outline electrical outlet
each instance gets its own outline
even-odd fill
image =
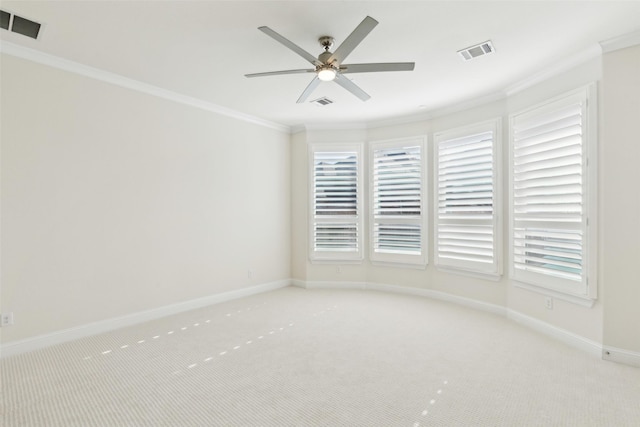
[[[13,314],[13,312],[9,312],[7,313],[3,313],[1,316],[1,323],[0,321],[2,327],[13,325],[14,321]]]
[[[253,271],[254,270],[251,269],[247,270],[247,275],[248,279],[252,279],[253,277]]]
[[[552,310],[553,308],[553,299],[550,297],[545,297],[545,308],[549,310]]]

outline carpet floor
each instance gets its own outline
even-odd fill
[[[357,290],[308,290],[290,287],[176,315],[95,336],[0,360],[2,426],[381,426],[640,426],[640,369],[603,361],[498,316],[426,298]]]

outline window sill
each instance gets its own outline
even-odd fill
[[[540,286],[522,282],[512,279],[514,286],[523,289],[543,295],[551,297],[584,307],[588,308],[592,308],[595,303],[596,299],[586,296],[569,294]]]
[[[329,265],[345,265],[362,264],[364,260],[360,259],[309,259],[310,264]]]
[[[487,280],[496,282],[501,280],[503,274],[495,273],[486,273],[460,269],[453,267],[440,266],[436,266],[437,270],[451,274],[459,275]]]
[[[375,266],[400,268],[415,269],[422,270],[426,269],[427,264],[419,263],[407,263],[391,261],[373,261],[372,259],[371,264]]]

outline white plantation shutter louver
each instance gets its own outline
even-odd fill
[[[586,246],[585,184],[586,172],[586,133],[587,107],[586,91],[551,104],[513,117],[511,122],[512,144],[512,224],[511,238],[514,278],[569,294],[582,295],[587,294],[587,285],[585,264]]]
[[[498,255],[499,240],[496,203],[497,161],[497,146],[496,142],[500,120],[495,120],[490,122],[436,134],[436,221],[436,264],[441,267],[460,269],[473,272],[494,275],[500,274]]]
[[[325,149],[317,149],[312,152],[312,227],[311,240],[313,259],[324,260],[356,260],[361,258],[361,237],[360,210],[360,153],[358,149],[348,150],[337,149],[332,151],[329,147]]]
[[[422,265],[426,264],[424,219],[423,210],[423,139],[413,139],[379,143],[372,143],[371,152],[372,195],[371,200],[371,261]]]

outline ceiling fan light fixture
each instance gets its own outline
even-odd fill
[[[363,101],[367,101],[371,97],[348,78],[344,77],[344,73],[360,73],[390,71],[413,71],[415,63],[411,62],[397,63],[372,63],[343,65],[344,61],[353,50],[371,31],[379,23],[368,15],[334,52],[330,52],[335,40],[329,36],[323,36],[318,39],[324,50],[317,58],[305,50],[268,27],[264,26],[258,27],[259,30],[297,54],[312,64],[315,68],[277,71],[260,73],[245,74],[246,77],[268,76],[290,74],[316,73],[316,74],[297,100],[298,104],[305,102],[308,97],[317,87],[322,82],[329,82],[333,81]]]
[[[335,79],[336,75],[336,70],[330,67],[326,67],[328,68],[323,68],[319,70],[317,75],[320,80],[325,81],[332,81]]]

